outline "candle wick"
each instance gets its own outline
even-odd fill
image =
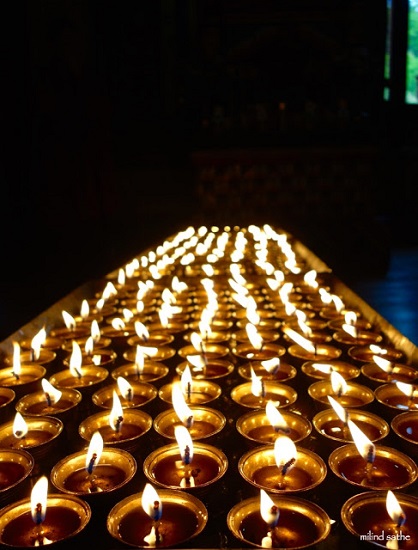
[[[93,471],[94,466],[97,459],[97,453],[93,453],[92,457],[89,462],[89,464],[87,470],[89,475],[91,475]]]
[[[189,381],[187,384],[187,400],[190,401],[191,395],[191,384]]]
[[[375,457],[375,449],[374,445],[370,445],[368,449],[367,456],[366,461],[367,459],[366,470],[366,479],[369,483],[371,479],[372,470]]]
[[[47,404],[50,408],[51,404],[51,398],[48,392],[45,392],[46,402],[47,400]]]
[[[14,371],[12,371],[13,376],[17,379],[15,380],[20,380],[20,375]]]
[[[127,392],[127,399],[129,402],[132,401],[132,390],[130,387]]]
[[[189,430],[192,427],[194,418],[193,415],[191,415],[186,419],[185,425]]]
[[[118,417],[115,423],[115,429],[117,433],[119,433],[121,428],[121,426],[123,422],[123,416],[118,416]]]
[[[35,512],[36,519],[35,521],[36,525],[40,525],[42,522],[42,505],[41,503],[37,503],[36,505]]]
[[[33,348],[31,348],[30,351],[30,360],[32,363],[35,359],[35,352]]]
[[[291,466],[293,466],[296,461],[297,460],[293,457],[282,466],[281,473],[282,477],[284,477],[288,471]]]
[[[404,513],[400,513],[398,519],[396,528],[398,529],[403,526],[406,520],[406,515]]]

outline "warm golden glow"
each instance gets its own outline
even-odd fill
[[[264,391],[264,386],[263,382],[262,377],[257,376],[253,368],[251,367],[250,366],[251,376],[251,391],[253,395],[259,397],[263,397],[265,392]]]
[[[152,520],[157,521],[161,518],[162,512],[162,505],[161,500],[156,490],[151,484],[147,483],[144,488],[141,498],[141,504],[144,511]]]
[[[351,324],[343,323],[342,327],[343,331],[344,331],[353,338],[357,338],[358,334],[357,328]]]
[[[128,401],[132,401],[134,393],[132,385],[124,378],[122,376],[118,376],[116,381],[120,393],[122,397]]]
[[[346,424],[348,422],[348,418],[349,418],[347,410],[331,396],[327,396],[329,402],[340,420]]]
[[[342,375],[338,372],[333,370],[330,375],[330,379],[332,390],[335,395],[340,396],[346,394],[346,393],[348,389],[348,385],[346,381]]]
[[[181,384],[181,388],[183,392],[184,395],[189,395],[191,391],[192,379],[191,371],[189,366],[187,364],[181,376],[180,382]]]
[[[260,513],[262,518],[270,529],[274,528],[278,522],[280,513],[279,509],[271,498],[264,489],[260,489]]]
[[[355,325],[357,321],[357,314],[353,311],[347,311],[344,316],[345,323],[349,325]]]
[[[118,317],[111,320],[111,326],[116,330],[124,331],[126,328],[126,324],[122,318]]]
[[[200,355],[187,355],[187,362],[193,367],[193,371],[199,373],[203,372],[206,366],[206,364],[204,358]]]
[[[378,355],[385,355],[387,354],[387,350],[375,344],[370,344],[369,348],[372,353]]]
[[[46,516],[47,507],[48,485],[48,479],[46,475],[41,476],[34,485],[31,492],[31,514],[33,522],[38,525],[42,523]]]
[[[260,363],[263,368],[270,374],[274,374],[277,373],[280,368],[281,361],[279,357],[273,357],[273,358],[266,360],[261,361]]]
[[[316,353],[316,349],[314,344],[306,338],[293,329],[288,326],[283,327],[283,332],[297,344],[304,348],[307,352],[315,354]]]
[[[71,314],[64,310],[62,311],[62,315],[66,328],[70,330],[74,330],[76,327],[76,323],[75,319]]]
[[[54,404],[58,402],[62,395],[62,392],[58,389],[53,386],[47,379],[43,378],[41,381],[42,388],[45,394],[47,400],[49,404]]]
[[[101,337],[101,333],[99,325],[97,320],[94,319],[91,324],[91,336],[94,342],[95,343],[99,342],[99,341]]]
[[[266,415],[272,427],[277,431],[288,431],[288,425],[280,411],[276,408],[273,402],[269,400],[266,405],[265,409],[266,411]]]
[[[263,339],[261,335],[259,333],[256,326],[255,325],[251,323],[247,323],[245,329],[246,327],[246,332],[250,342],[253,348],[257,350],[261,350],[263,345]]]
[[[188,429],[183,425],[176,425],[174,429],[175,435],[176,440],[178,445],[181,458],[183,462],[191,463],[193,456],[193,445],[191,436]]]
[[[386,508],[388,513],[390,517],[396,525],[396,526],[400,527],[404,524],[406,520],[406,516],[395,495],[391,490],[388,490],[386,500]]]
[[[46,332],[45,328],[42,328],[32,339],[31,343],[31,347],[34,353],[34,356],[35,360],[39,359],[42,345],[45,343],[46,337]]]
[[[313,269],[307,272],[306,272],[303,278],[305,283],[309,285],[311,287],[315,289],[319,287],[317,280],[316,281],[317,274],[316,270]]]
[[[333,367],[331,364],[323,363],[312,363],[311,367],[312,366],[315,369],[325,374],[331,374],[332,370],[333,372]]]
[[[199,353],[204,353],[204,346],[202,338],[197,332],[192,332],[190,336],[190,341],[195,350]]]
[[[308,339],[312,337],[313,332],[311,328],[307,325],[305,321],[301,319],[299,319],[298,322],[298,324],[304,336],[304,337],[308,338]]]
[[[144,367],[144,361],[145,363],[144,354],[141,345],[137,345],[136,348],[135,361],[135,365],[139,374],[142,374]]]
[[[26,435],[28,431],[28,426],[25,420],[21,414],[22,413],[16,412],[14,419],[13,426],[13,434],[17,439],[21,439],[26,436]]]
[[[375,445],[360,429],[353,421],[349,420],[347,423],[355,445],[359,453],[366,461],[370,463],[374,461],[375,453]]]
[[[86,455],[86,459],[85,464],[87,470],[90,475],[95,467],[96,467],[100,460],[101,455],[103,451],[104,444],[103,439],[99,431],[94,432],[90,441]]]
[[[373,355],[373,360],[378,367],[383,371],[389,374],[392,372],[393,368],[392,362],[378,355]]]
[[[69,361],[69,369],[72,376],[77,377],[81,377],[82,375],[81,364],[82,366],[82,352],[80,346],[74,339],[72,342],[72,350]]]
[[[284,435],[277,438],[274,444],[274,454],[276,463],[281,473],[284,474],[288,473],[295,464],[297,459],[297,449],[295,444],[291,438]]]
[[[408,397],[411,398],[415,397],[416,391],[416,387],[412,384],[397,381],[396,384],[397,388]]]
[[[112,408],[109,414],[109,424],[111,428],[115,431],[119,431],[122,425],[123,421],[123,408],[120,400],[118,396],[116,391],[114,389],[113,394],[113,401]]]
[[[20,346],[18,342],[14,341],[13,342],[13,372],[14,376],[18,378],[20,376],[21,372],[21,367]]]
[[[83,299],[82,302],[80,310],[80,314],[82,319],[84,320],[89,316],[90,310],[88,301],[85,299]]]
[[[189,429],[193,424],[193,412],[186,403],[180,382],[173,382],[172,387],[172,404],[177,416],[182,423]]]

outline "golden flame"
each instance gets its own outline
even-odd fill
[[[353,311],[347,311],[344,316],[345,323],[349,325],[355,325],[357,320],[357,314]]]
[[[172,385],[172,404],[175,411],[179,419],[186,427],[190,428],[193,423],[193,413],[187,404],[185,400],[183,391],[180,382],[174,382]]]
[[[31,343],[31,347],[34,352],[34,355],[35,359],[39,359],[40,355],[41,348],[44,343],[46,339],[46,332],[45,328],[42,328],[32,339]]]
[[[348,387],[347,383],[343,376],[338,372],[333,370],[330,375],[331,386],[332,388],[333,393],[339,396],[346,394]]]
[[[191,343],[195,350],[199,353],[203,353],[204,351],[204,346],[203,341],[200,335],[196,332],[192,332],[190,336],[190,339]]]
[[[338,312],[342,312],[344,308],[344,303],[340,297],[336,295],[332,294],[332,300],[337,311]]]
[[[378,355],[373,355],[373,360],[378,367],[383,371],[387,373],[391,373],[392,371],[392,362]]]
[[[308,338],[312,337],[313,332],[312,330],[307,324],[304,320],[300,319],[298,321],[299,328],[300,327],[304,337]]]
[[[135,321],[134,325],[135,331],[138,337],[143,340],[148,340],[149,336],[149,332],[147,328],[143,323],[139,321]]]
[[[315,345],[309,340],[301,335],[293,329],[286,326],[282,328],[284,333],[289,337],[297,344],[304,348],[307,352],[311,353],[315,353],[316,351]]]
[[[282,474],[283,473],[287,473],[295,465],[297,457],[297,449],[295,444],[291,438],[285,435],[284,435],[277,438],[274,444],[274,454],[276,463]]]
[[[174,429],[175,435],[176,440],[178,445],[181,458],[184,463],[185,459],[189,464],[193,458],[193,444],[191,436],[188,429],[183,425],[176,425]]]
[[[71,314],[64,310],[62,311],[62,315],[66,328],[70,330],[74,330],[76,327],[76,323],[75,319]]]
[[[19,343],[15,341],[13,341],[13,373],[16,377],[20,376],[21,372],[21,362],[20,351],[21,351]]]
[[[48,484],[48,477],[44,475],[40,477],[33,487],[31,493],[31,514],[33,522],[38,525],[44,521],[46,514],[47,506]]]
[[[344,323],[343,323],[342,327],[343,331],[347,333],[349,335],[354,338],[357,338],[358,334],[358,331],[356,327],[350,324]]]
[[[383,355],[387,354],[387,350],[375,344],[370,344],[369,348],[372,353],[378,355]]]
[[[263,344],[263,339],[261,335],[259,333],[256,326],[255,325],[251,323],[247,323],[246,326],[246,332],[250,342],[254,349],[259,350],[262,348]]]
[[[266,405],[265,409],[266,411],[266,415],[272,427],[276,430],[287,431],[288,429],[288,425],[280,411],[276,408],[273,402],[269,400]]]
[[[103,439],[99,431],[93,433],[90,441],[86,455],[85,467],[86,467],[91,475],[93,469],[96,467],[100,460],[101,455],[103,451],[104,444]]]
[[[415,390],[415,386],[412,384],[397,381],[396,384],[397,388],[408,397],[411,398],[414,396]]]
[[[162,512],[162,505],[161,500],[156,490],[151,484],[147,483],[144,488],[141,498],[141,504],[144,511],[149,517],[155,521],[157,521],[161,518]]]
[[[80,346],[74,339],[72,342],[72,350],[69,361],[69,369],[71,374],[75,377],[80,377],[82,374],[81,368],[82,362],[82,352]]]
[[[192,376],[190,368],[187,364],[181,375],[180,384],[184,395],[186,395],[190,393],[190,389],[192,384]]]
[[[89,336],[86,341],[85,344],[84,348],[86,353],[89,355],[91,355],[94,349],[94,340],[92,336]]]
[[[360,429],[353,421],[349,420],[347,423],[355,445],[360,455],[368,462],[373,462],[375,453],[375,445]]]
[[[327,397],[330,404],[340,420],[346,424],[348,420],[348,413],[345,408],[332,397],[328,395]]]
[[[94,342],[96,343],[100,340],[101,336],[101,333],[99,325],[97,321],[98,320],[93,320],[91,324],[91,336]]]
[[[306,272],[303,278],[305,283],[307,284],[313,288],[318,288],[318,283],[316,279],[317,275],[317,271],[313,269],[307,272]]]
[[[263,368],[270,374],[273,374],[277,372],[280,368],[281,362],[280,358],[276,357],[273,357],[273,358],[266,360],[261,361],[260,363]]]
[[[406,516],[395,495],[391,490],[388,490],[386,500],[386,508],[388,513],[390,517],[393,521],[399,527],[405,523]]]
[[[264,387],[262,377],[257,376],[253,368],[254,367],[250,367],[251,377],[251,391],[253,395],[258,397],[262,397],[264,393]]]
[[[84,300],[83,298],[80,310],[80,314],[82,319],[86,319],[89,316],[90,310],[88,302],[85,298]]]
[[[276,526],[278,522],[280,513],[279,509],[271,498],[264,489],[260,489],[260,513],[262,518],[266,523],[270,529]]]
[[[116,330],[124,331],[126,328],[126,324],[122,318],[118,317],[111,320],[111,326]]]
[[[206,366],[206,364],[204,358],[200,355],[187,355],[187,362],[193,367],[193,371],[196,372],[203,372]]]
[[[331,374],[332,371],[333,373],[333,367],[331,364],[323,363],[312,363],[311,367],[312,366],[315,369],[325,374]]]
[[[140,374],[143,372],[145,360],[144,357],[144,353],[141,346],[137,344],[136,348],[135,361],[135,365],[137,369]]]
[[[117,383],[118,388],[122,397],[127,400],[132,400],[134,394],[132,385],[124,378],[122,376],[118,376],[116,381]]]
[[[109,425],[113,430],[118,431],[121,427],[123,420],[123,408],[120,400],[118,396],[116,391],[114,389],[113,394],[113,401],[112,408],[109,414]]]
[[[13,426],[13,435],[18,439],[24,438],[28,431],[28,426],[25,420],[21,414],[21,413],[17,412],[14,419]]]
[[[54,404],[58,402],[62,395],[62,392],[58,389],[53,386],[47,379],[43,378],[41,381],[42,388],[44,392],[48,397],[49,401],[50,399],[51,404]]]

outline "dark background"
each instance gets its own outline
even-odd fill
[[[271,223],[293,232],[347,280],[386,272],[392,245],[417,244],[415,193],[417,129],[415,108],[406,110],[392,81],[393,102],[383,102],[386,13],[385,1],[206,1],[57,1],[14,2],[3,19],[3,64],[2,169],[0,336],[4,338],[88,279],[100,277],[131,259],[137,253],[192,223]]]

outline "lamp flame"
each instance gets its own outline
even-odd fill
[[[94,468],[96,467],[100,460],[101,455],[103,451],[104,444],[103,439],[99,431],[95,431],[92,435],[86,455],[86,459],[85,466],[89,475],[93,472]]]
[[[311,270],[307,272],[306,272],[303,278],[305,283],[312,287],[312,288],[316,288],[318,287],[318,283],[316,279],[317,275],[317,274],[316,270]]]
[[[118,376],[116,381],[117,383],[118,388],[122,397],[128,401],[132,401],[134,392],[133,393],[133,388],[131,384],[124,378],[122,376]]]
[[[179,419],[187,428],[191,428],[193,424],[194,419],[192,410],[190,409],[185,400],[181,386],[182,385],[178,382],[172,384],[172,404],[175,411]]]
[[[286,326],[282,328],[284,333],[289,337],[297,344],[304,348],[307,352],[315,354],[316,352],[316,348],[314,344],[309,340],[301,335],[293,329]]]
[[[375,344],[370,344],[369,348],[372,353],[378,355],[386,355],[387,353],[387,349],[382,348],[379,346]]]
[[[333,371],[333,367],[331,364],[323,363],[312,363],[312,367],[317,370],[325,374],[326,374],[330,375]]]
[[[331,385],[333,393],[339,397],[342,395],[346,394],[348,387],[347,383],[343,376],[338,372],[336,371],[332,371],[330,377]]]
[[[62,395],[62,392],[58,389],[53,386],[47,379],[43,378],[41,381],[42,388],[45,394],[48,404],[48,405],[55,404],[58,402]]]
[[[99,325],[96,319],[94,319],[91,324],[91,336],[93,340],[94,343],[100,342],[99,341],[101,337],[101,333]]]
[[[369,463],[373,463],[375,456],[375,446],[373,442],[363,433],[353,421],[349,420],[347,423],[355,445],[360,455]]]
[[[31,492],[31,514],[33,522],[37,525],[39,525],[45,520],[47,507],[48,481],[47,476],[43,475],[35,484]]]
[[[388,490],[386,500],[386,508],[389,515],[398,528],[404,524],[406,520],[406,516],[395,495],[391,490]]]
[[[151,484],[147,483],[144,488],[142,495],[141,500],[142,507],[144,511],[152,520],[157,521],[161,519],[162,513],[162,505],[161,500],[156,490]]]
[[[277,438],[274,444],[274,454],[276,463],[280,471],[281,475],[285,476],[295,464],[297,459],[297,449],[295,444],[291,438],[285,435],[284,435]]]
[[[273,358],[266,360],[260,362],[262,366],[269,374],[273,374],[277,373],[280,368],[280,364],[281,364],[280,358],[276,357],[273,357]]]
[[[69,369],[71,373],[75,377],[81,377],[82,375],[81,367],[82,363],[82,352],[80,346],[74,339],[72,342],[72,351],[69,362]]]
[[[355,325],[357,320],[357,314],[353,311],[347,311],[344,315],[345,324],[351,325]]]
[[[46,338],[46,332],[45,328],[42,328],[32,339],[31,343],[31,347],[34,353],[34,357],[36,360],[39,359],[40,355],[41,348]]]
[[[273,402],[269,400],[266,405],[265,409],[266,411],[266,415],[271,425],[276,432],[288,433],[289,429],[288,425],[280,411],[276,408]]]
[[[196,332],[192,332],[190,336],[190,340],[192,345],[196,351],[200,353],[204,353],[204,348],[203,341],[200,335]]]
[[[332,397],[328,395],[327,397],[330,404],[340,420],[345,424],[347,424],[349,418],[349,414],[347,410],[337,401]]]
[[[124,331],[126,328],[126,324],[122,318],[118,317],[113,319],[112,318],[111,325],[115,330]]]
[[[13,375],[18,379],[19,379],[21,372],[21,367],[20,346],[18,342],[14,341],[13,342]]]
[[[80,314],[83,320],[85,320],[88,316],[90,312],[90,310],[88,302],[85,298],[84,300],[83,298],[80,310]]]
[[[265,395],[264,385],[263,382],[262,377],[257,376],[253,368],[251,367],[250,366],[252,384],[251,385],[251,391],[254,396],[260,397],[264,397]]]
[[[204,358],[200,355],[187,355],[187,362],[191,364],[193,368],[194,371],[199,372],[203,372],[206,366],[206,364]]]
[[[342,328],[344,331],[345,332],[353,338],[357,338],[358,336],[358,331],[356,327],[350,324],[344,323],[343,322]]]
[[[119,398],[116,391],[114,389],[113,394],[113,403],[112,408],[109,415],[109,425],[114,431],[119,432],[121,428],[123,421],[123,409]]]
[[[139,321],[135,321],[134,325],[135,331],[138,337],[142,340],[147,341],[149,338],[149,332],[147,328],[143,323]]]
[[[409,398],[413,398],[415,393],[415,386],[412,384],[397,381],[396,384],[397,388]]]
[[[392,372],[393,368],[392,362],[378,355],[373,355],[373,360],[377,366],[385,372],[389,374]]]
[[[278,508],[274,502],[264,489],[260,489],[260,512],[261,516],[271,530],[273,528],[277,525],[279,518],[280,512]]]
[[[187,465],[191,463],[193,458],[193,445],[191,436],[188,429],[183,425],[176,425],[174,429],[175,435],[176,440],[179,448],[181,459],[183,464]]]
[[[76,327],[76,322],[74,317],[66,311],[64,310],[62,311],[62,315],[66,328],[69,330],[74,330]]]
[[[188,398],[190,398],[192,383],[192,377],[190,368],[187,364],[182,373],[180,381],[182,391],[184,396]]]
[[[137,371],[139,375],[142,374],[144,367],[144,354],[141,346],[137,345],[136,349],[135,360],[135,364]]]
[[[251,344],[255,350],[261,350],[263,345],[263,339],[259,333],[256,326],[255,325],[251,323],[247,323],[246,326],[246,332]]]
[[[21,414],[21,413],[17,412],[14,419],[13,426],[13,434],[17,439],[21,439],[26,436],[26,435],[28,431],[28,426],[25,420]]]

